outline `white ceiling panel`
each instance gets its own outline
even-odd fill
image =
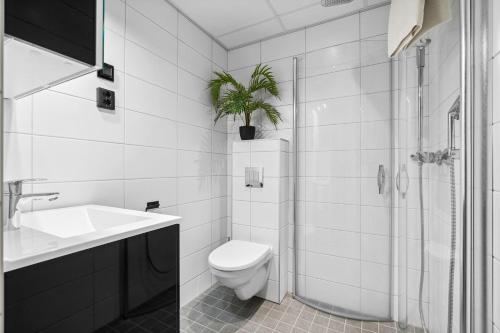
[[[227,47],[231,49],[241,45],[246,44],[251,42],[269,37],[271,35],[275,35],[284,32],[284,30],[278,18],[275,18],[268,21],[258,24],[218,37],[219,40]]]
[[[282,14],[298,10],[316,4],[320,3],[319,2],[318,0],[270,0],[271,3],[275,10],[278,15],[282,15]]]
[[[247,26],[253,25],[274,17],[274,13],[266,0],[171,0],[172,3],[194,21],[214,36],[219,36]]]
[[[286,29],[291,30],[315,24],[321,22],[353,12],[357,11],[363,8],[363,0],[356,0],[349,4],[335,7],[323,7],[319,4],[281,16],[280,17]]]
[[[165,0],[175,6],[182,12],[228,49],[233,49],[242,45],[269,38],[279,34],[323,22],[352,13],[371,6],[389,3],[389,0],[356,0],[348,4],[329,7],[322,7],[319,0]]]

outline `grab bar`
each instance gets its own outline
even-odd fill
[[[459,95],[451,107],[448,113],[448,149],[450,153],[451,153],[456,150],[455,135],[455,121],[460,119],[460,106],[461,100]]]

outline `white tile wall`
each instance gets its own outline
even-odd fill
[[[388,317],[390,309],[390,248],[391,188],[387,186],[382,196],[378,194],[376,179],[379,164],[385,164],[390,175],[391,163],[391,91],[389,62],[386,56],[386,29],[388,6],[361,14],[357,14],[234,50],[229,52],[229,69],[235,77],[246,82],[255,65],[261,62],[271,66],[282,89],[282,99],[275,102],[285,119],[276,132],[265,120],[256,119],[259,137],[289,139],[292,148],[290,115],[292,100],[292,57],[298,57],[299,65],[299,156],[298,223],[306,226],[296,231],[302,250],[299,255],[299,282],[301,295],[359,312]],[[252,209],[245,205],[232,208],[233,235],[252,237],[251,222],[235,209]],[[239,166],[233,171],[232,200],[248,200],[250,193],[242,188],[242,174]],[[228,145],[238,140],[238,123],[230,121]],[[238,153],[232,155],[234,165],[250,160],[250,156]],[[289,253],[293,254],[293,242],[289,239]],[[292,265],[290,265],[289,282],[292,277]],[[377,281],[370,284],[366,276]]]
[[[278,268],[271,271],[266,288],[258,295],[274,302],[280,303],[288,289],[288,258],[289,201],[288,152],[288,142],[284,140],[263,140],[247,142],[237,141],[233,143],[232,154],[233,167],[232,234],[233,239],[246,240],[271,245],[273,249],[272,265]],[[263,188],[249,188],[245,186],[245,167],[258,167],[263,168]]]
[[[105,47],[105,61],[115,66],[115,82],[103,81],[94,73],[65,83],[16,102],[6,102],[5,139],[5,179],[40,177],[49,178],[49,183],[33,185],[35,191],[61,191],[61,198],[53,203],[37,202],[35,208],[49,208],[92,203],[143,210],[147,201],[159,200],[164,213],[178,214],[184,218],[181,222],[181,300],[183,305],[213,284],[207,263],[209,251],[226,239],[227,211],[227,179],[226,130],[224,125],[214,128],[206,86],[213,70],[227,69],[227,52],[163,0],[108,0],[106,4]],[[99,87],[115,90],[117,107],[113,112],[99,110],[95,105],[95,91]]]

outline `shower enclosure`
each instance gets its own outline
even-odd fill
[[[471,259],[488,253],[486,245],[473,255],[472,245],[487,236],[486,217],[472,215],[472,207],[482,201],[472,203],[471,180],[480,175],[472,173],[472,161],[482,169],[486,149],[485,138],[472,130],[470,104],[471,77],[467,66],[471,66],[468,39],[474,39],[471,15],[484,15],[484,8],[472,2],[455,0],[451,4],[452,20],[438,26],[396,59],[388,59],[386,55],[387,34],[373,31],[363,33],[363,15],[372,15],[374,10],[388,10],[388,5],[353,15],[359,19],[361,31],[356,41],[305,54],[294,61],[294,136],[299,143],[295,145],[294,182],[294,250],[293,291],[296,298],[319,309],[348,318],[371,320],[395,320],[403,331],[442,332],[473,332],[472,324],[481,327],[486,320],[487,307],[480,297],[489,289],[485,285],[486,268]],[[484,311],[475,310],[464,301],[468,298]],[[473,135],[478,137],[476,151],[470,144]],[[341,56],[349,47],[353,48],[348,59]],[[301,61],[305,61],[305,74],[301,77]],[[475,124],[482,126],[487,122],[479,118]],[[475,5],[480,11],[471,11]],[[473,193],[483,199],[482,193]]]

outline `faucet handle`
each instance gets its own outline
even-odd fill
[[[49,179],[43,178],[30,178],[26,179],[23,179],[7,181],[6,183],[10,185],[11,184],[15,185],[19,185],[24,183],[35,182],[43,181],[47,181]]]
[[[8,187],[9,191],[9,193],[21,193],[22,188],[22,184],[26,183],[43,181],[47,181],[49,179],[41,178],[29,178],[27,179],[22,179],[7,181],[6,183]]]

